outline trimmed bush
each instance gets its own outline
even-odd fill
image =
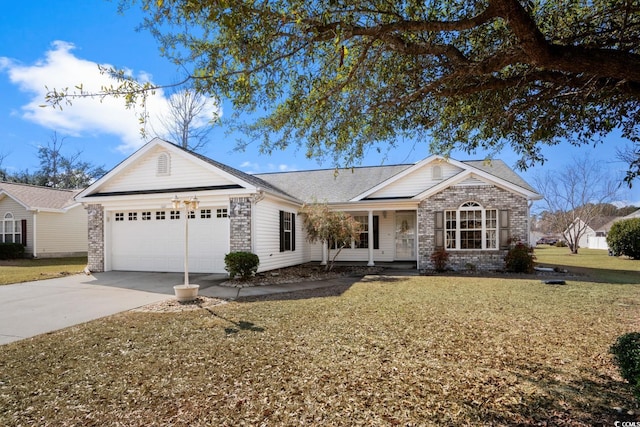
[[[612,253],[618,255],[625,255],[633,259],[640,259],[640,218],[634,218],[625,220],[618,221],[613,224],[606,238],[607,243]]]
[[[259,265],[259,257],[255,254],[248,252],[231,252],[225,256],[225,270],[229,272],[230,277],[233,278],[240,276],[241,279],[245,280],[255,275]]]
[[[433,264],[435,271],[440,272],[445,272],[449,258],[449,254],[444,248],[440,248],[433,252],[430,258]]]
[[[634,395],[640,402],[640,332],[632,332],[623,335],[618,338],[615,344],[611,346],[610,351],[614,356],[614,360],[620,369],[621,376],[631,384]]]
[[[22,244],[18,243],[0,243],[0,259],[4,260],[13,259],[23,258],[25,253],[25,248]]]
[[[534,268],[534,263],[535,257],[534,252],[534,248],[522,242],[518,242],[512,245],[504,259],[505,261],[505,269],[510,272],[521,273],[532,273]]]

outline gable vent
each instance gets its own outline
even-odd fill
[[[442,180],[443,178],[442,173],[442,169],[440,166],[436,165],[437,166],[433,166],[432,171],[432,179],[435,180]]]
[[[166,176],[170,175],[170,158],[168,154],[166,153],[162,153],[158,156],[157,161],[157,166],[156,175],[159,176]]]

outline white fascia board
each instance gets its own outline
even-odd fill
[[[290,196],[281,193],[268,190],[261,187],[257,187],[255,192],[251,194],[262,194],[267,195],[272,198],[290,203],[295,205],[302,206],[304,202],[292,196]]]
[[[421,168],[426,164],[438,159],[446,161],[450,161],[441,156],[433,155],[418,162],[413,165],[395,175],[380,183],[368,190],[358,195],[350,200],[352,202],[360,201],[365,198],[372,194],[404,177],[413,172]]]
[[[69,207],[61,209],[48,208],[44,208],[34,207],[27,210],[31,212],[42,213],[65,213],[71,208],[82,204],[78,203],[77,203]]]
[[[169,209],[171,206],[171,199],[175,194],[171,192],[163,192],[165,193],[141,194],[132,194],[116,196],[88,197],[83,200],[84,204],[90,204],[99,203],[107,208],[112,209],[133,210],[145,208],[146,209]],[[187,194],[187,196],[196,195],[198,198],[202,207],[208,204],[213,203],[220,205],[227,205],[230,197],[247,197],[256,193],[243,189],[230,190],[209,190]]]
[[[388,200],[390,199],[378,200],[366,200],[361,202],[341,203],[329,203],[328,206],[331,210],[338,211],[359,211],[374,210],[378,211],[383,210],[393,211],[398,210],[416,210],[419,204],[419,201],[411,199],[404,199]]]

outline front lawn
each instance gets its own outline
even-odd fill
[[[609,283],[640,283],[640,260],[633,260],[626,257],[618,257],[608,256],[607,251],[602,250],[579,248],[578,253],[574,256],[567,247],[558,247],[542,245],[538,245],[535,249],[536,260],[537,264],[541,265],[566,269],[572,272],[587,276],[591,279]]]
[[[87,257],[77,257],[73,258],[52,258],[30,259],[4,260],[0,260],[0,285],[54,278],[82,272],[87,263]]]
[[[607,350],[620,334],[640,329],[640,285],[569,281],[566,286],[549,286],[536,279],[434,276],[424,277],[372,278],[318,291],[275,295],[259,300],[233,302],[183,313],[126,313],[2,347],[0,354],[0,425],[117,425],[136,426],[341,425],[345,426],[428,425],[613,425],[615,421],[636,421],[638,409],[627,385],[620,378]]]

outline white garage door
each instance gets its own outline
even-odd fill
[[[141,271],[180,272],[184,271],[185,211],[176,213],[169,210],[151,211],[119,211],[112,215],[111,254],[112,270]],[[229,221],[226,208],[203,208],[196,211],[189,220],[189,272],[224,273],[224,258],[229,246]]]

